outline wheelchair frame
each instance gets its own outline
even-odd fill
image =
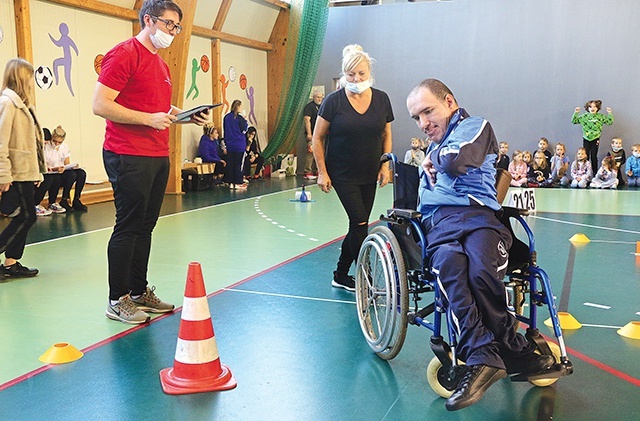
[[[389,360],[397,356],[403,346],[408,324],[424,327],[432,331],[430,346],[435,355],[427,370],[428,383],[439,395],[446,398],[451,395],[464,371],[463,365],[456,356],[457,338],[445,299],[427,266],[426,249],[426,238],[421,222],[421,214],[415,210],[394,208],[379,218],[387,225],[375,227],[364,241],[359,253],[356,277],[356,299],[358,315],[363,334],[372,350],[382,359]],[[537,266],[534,234],[522,216],[527,212],[512,208],[504,208],[504,216],[508,219],[499,218],[512,233],[514,245],[518,242],[526,261],[509,263],[504,286],[512,288],[512,304],[507,308],[519,321],[527,325],[525,336],[541,354],[552,355],[556,358],[556,364],[549,370],[534,376],[515,375],[511,377],[511,381],[528,381],[537,386],[547,386],[555,382],[559,377],[573,373],[572,363],[568,359],[549,278],[544,270]],[[538,307],[544,305],[548,307],[553,329],[558,345],[546,341],[538,330]],[[394,177],[394,207],[397,199],[398,166],[397,157],[393,154],[384,154],[380,161],[390,160]],[[522,227],[528,238],[528,245],[517,239],[509,222],[513,219]],[[433,300],[425,306],[418,305],[423,293],[433,293]],[[443,316],[446,321],[447,341],[443,336],[442,322]],[[524,310],[527,295],[529,311],[526,316]],[[414,307],[409,309],[409,296]],[[419,255],[412,247],[421,249]],[[433,322],[426,320],[432,314]]]

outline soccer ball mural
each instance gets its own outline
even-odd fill
[[[35,72],[35,78],[36,84],[39,88],[44,89],[48,89],[52,86],[53,82],[53,76],[52,72],[50,68],[46,66],[39,66]]]

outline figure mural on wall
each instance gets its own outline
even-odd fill
[[[71,73],[72,61],[71,48],[73,48],[77,56],[79,56],[79,52],[75,43],[69,35],[69,28],[65,22],[59,24],[59,29],[61,36],[56,40],[49,32],[49,36],[54,45],[63,49],[63,57],[58,58],[53,61],[53,68],[56,86],[59,84],[58,69],[59,66],[64,66],[65,78],[69,90],[72,96],[74,96],[71,80]]]
[[[225,75],[221,74],[219,79],[221,83],[221,92],[222,100],[223,104],[222,113],[224,116],[226,114],[228,109],[229,109],[229,102],[227,101],[226,94],[226,90],[229,84],[229,81],[227,81]]]
[[[195,100],[199,95],[199,90],[197,86],[197,73],[201,68],[198,63],[198,60],[195,58],[192,59],[191,80],[191,85],[187,93],[186,98],[188,99],[191,94],[191,93],[195,91],[195,94],[192,99]]]
[[[0,26],[0,42],[1,44],[4,39],[4,32],[2,26]]]
[[[253,86],[250,86],[246,91],[247,98],[249,99],[250,109],[249,116],[248,114],[248,119],[251,124],[255,126],[257,126],[257,121],[254,110],[254,105],[255,99],[254,94],[254,90]]]

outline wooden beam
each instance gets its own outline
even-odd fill
[[[268,135],[273,135],[276,126],[278,109],[283,88],[284,81],[286,52],[289,39],[289,32],[290,9],[281,9],[275,22],[269,41],[274,47],[272,50],[267,52],[267,107]]]
[[[222,94],[221,83],[219,79],[221,73],[221,64],[220,45],[221,43],[219,39],[215,39],[211,41],[211,63],[212,91],[212,99],[214,104],[222,102]],[[219,133],[222,134],[222,113],[223,107],[218,107],[213,110],[212,120]]]
[[[259,41],[234,35],[215,30],[193,25],[192,35],[200,36],[211,39],[219,39],[225,42],[265,51],[271,51],[273,48],[273,44]]]
[[[229,11],[232,4],[233,0],[222,0],[219,10],[214,23],[212,29],[217,31],[221,31],[226,20]]]
[[[138,14],[136,10],[125,8],[94,0],[47,0],[47,2],[69,6],[87,11],[96,12],[104,15],[131,20],[138,20]]]
[[[180,34],[176,36],[172,44],[169,48],[161,49],[157,52],[168,65],[170,70],[173,90],[172,93],[172,104],[180,108],[183,108],[187,63],[188,65],[190,43],[197,0],[173,0],[179,5],[183,12],[183,17],[180,23],[183,29]],[[170,133],[169,150],[170,148],[170,172],[166,192],[170,194],[182,194],[181,181],[182,145],[182,125],[178,124],[172,124],[169,129]]]
[[[267,3],[275,5],[283,9],[288,9],[290,8],[290,4],[279,0],[262,0],[265,1]]]
[[[15,25],[16,29],[16,36],[17,52],[18,56],[32,63],[33,63],[33,49],[31,31],[30,4],[28,0],[14,0]]]

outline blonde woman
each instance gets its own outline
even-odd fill
[[[334,187],[349,219],[349,230],[342,243],[341,252],[332,282],[333,287],[355,291],[355,279],[347,273],[358,255],[360,247],[368,232],[368,222],[374,201],[377,183],[382,187],[387,184],[389,175],[387,165],[380,166],[380,156],[392,150],[391,122],[394,118],[390,100],[385,92],[372,87],[372,58],[358,45],[348,45],[343,50],[341,89],[333,92],[326,97],[319,109],[312,141],[312,148],[318,171],[317,182],[322,190],[327,193]]]
[[[45,171],[43,148],[43,133],[35,114],[34,101],[35,97],[34,80],[34,67],[28,62],[20,57],[8,61],[5,69],[0,97],[0,194],[2,194],[3,210],[12,208],[13,219],[0,235],[0,251],[5,253],[4,265],[0,265],[0,279],[31,277],[38,275],[38,270],[22,266],[18,260],[22,258],[26,242],[27,233],[36,220],[34,197],[35,186],[41,182]]]

